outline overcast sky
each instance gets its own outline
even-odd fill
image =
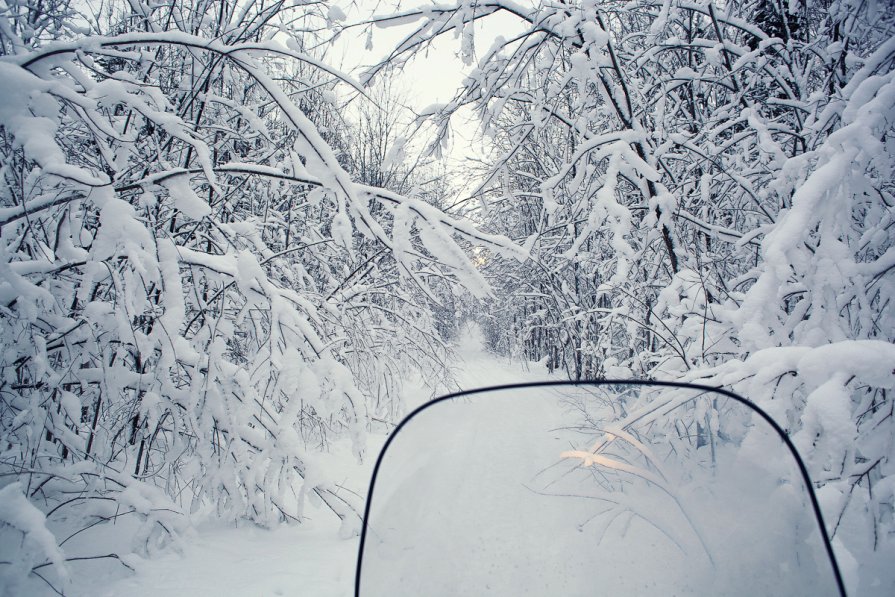
[[[450,33],[435,42],[426,53],[406,64],[398,78],[397,88],[407,92],[410,107],[417,112],[432,104],[450,102],[466,75],[475,65],[465,65],[459,57],[460,41]],[[358,28],[356,34],[344,34],[334,48],[330,58],[346,72],[358,77],[364,67],[378,62],[420,23],[373,29],[372,50],[366,50],[367,35]],[[452,120],[454,137],[448,157],[455,166],[470,156],[481,155],[481,143],[475,123],[469,121],[475,118],[471,111],[465,110]],[[480,21],[476,27],[475,46],[478,54],[489,49],[497,35],[507,37],[520,30],[512,16],[499,14]],[[349,23],[368,18],[374,6],[379,4],[379,8],[372,12],[378,15],[393,13],[387,3],[372,3],[361,0],[352,7],[347,1],[342,3]],[[423,3],[415,1],[402,3],[400,12]],[[421,146],[424,140],[416,140]]]

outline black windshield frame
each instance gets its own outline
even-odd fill
[[[839,594],[843,597],[847,595],[841,573],[814,489],[806,466],[794,444],[781,426],[766,412],[754,403],[739,395],[723,388],[682,382],[639,380],[595,379],[582,381],[566,380],[531,382],[490,386],[450,393],[430,400],[411,411],[395,428],[384,443],[374,466],[366,499],[360,535],[355,575],[354,597],[361,597],[360,591],[364,549],[367,536],[371,504],[379,470],[390,445],[403,428],[420,413],[440,403],[470,395],[509,390],[544,387],[596,387],[610,385],[636,387],[659,387],[689,389],[720,394],[741,404],[760,416],[775,432],[786,446],[797,465],[806,491],[809,496],[813,512],[836,582]]]

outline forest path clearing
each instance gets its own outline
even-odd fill
[[[185,539],[178,554],[173,551],[138,563],[136,574],[96,575],[86,578],[77,572],[75,595],[148,597],[152,596],[179,597],[259,597],[278,596],[345,597],[352,595],[358,544],[357,537],[347,540],[338,538],[339,521],[323,508],[308,503],[305,514],[311,519],[300,527],[287,525],[271,530],[254,527],[232,528],[217,525],[199,526],[194,535]],[[467,329],[458,338],[454,371],[458,385],[464,389],[547,378],[546,370],[538,365],[514,363],[486,351],[483,347],[480,332]],[[368,455],[361,465],[354,460],[347,442],[334,443],[329,453],[321,455],[320,463],[337,483],[355,492],[366,493],[375,458],[385,439],[382,434],[371,434],[368,439]],[[428,399],[428,393],[405,390],[408,411]]]

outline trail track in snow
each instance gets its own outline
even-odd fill
[[[357,537],[347,540],[338,538],[339,521],[322,507],[313,507],[309,504],[305,511],[310,520],[301,526],[287,525],[271,530],[254,527],[235,528],[211,525],[200,526],[175,549],[156,557],[137,562],[135,574],[109,573],[107,565],[95,567],[95,574],[82,574],[87,567],[75,568],[76,581],[73,595],[149,597],[256,597],[279,596],[347,597],[352,595],[358,543]],[[539,365],[514,363],[484,350],[478,330],[467,330],[458,338],[454,374],[460,388],[465,389],[548,378],[546,370]],[[322,455],[321,462],[333,480],[348,490],[366,494],[372,467],[386,436],[372,434],[368,439],[368,453],[363,463],[355,462],[346,443],[333,443],[330,453]],[[408,388],[405,392],[406,407],[410,410],[428,400],[430,392]]]

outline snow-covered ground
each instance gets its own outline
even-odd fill
[[[137,571],[133,574],[110,573],[108,563],[97,567],[94,574],[77,574],[92,565],[76,568],[75,595],[148,597],[153,596],[178,597],[225,596],[254,597],[285,595],[305,595],[317,597],[344,597],[352,594],[358,544],[357,537],[346,540],[338,537],[339,520],[323,508],[308,507],[305,514],[311,519],[302,525],[287,525],[271,530],[254,527],[233,528],[210,525],[200,526],[178,546],[152,559],[130,561]],[[514,363],[484,351],[479,332],[468,328],[458,339],[455,378],[462,389],[547,378],[547,371],[539,365]],[[362,464],[353,459],[349,446],[336,443],[321,461],[333,479],[348,491],[365,494],[376,455],[385,439],[385,435],[371,435],[368,439],[368,455]],[[426,401],[430,393],[410,388],[405,395],[408,410]]]
[[[445,486],[457,491],[451,504],[466,513],[478,512],[480,518],[470,517],[465,526],[436,527],[424,532],[432,541],[436,554],[429,551],[423,561],[430,562],[438,558],[438,546],[453,543],[443,537],[437,540],[438,533],[476,535],[484,546],[489,533],[476,531],[495,521],[491,535],[501,535],[514,529],[525,529],[510,539],[517,556],[536,553],[537,559],[519,567],[530,572],[531,579],[511,570],[510,582],[546,594],[550,589],[536,587],[537,583],[559,578],[569,581],[569,594],[581,594],[572,581],[588,581],[590,577],[579,571],[591,569],[592,559],[611,564],[606,567],[605,588],[615,581],[615,594],[625,594],[631,578],[640,591],[649,571],[658,575],[648,585],[665,590],[669,570],[680,570],[685,589],[689,578],[700,579],[689,555],[700,550],[681,546],[681,553],[664,550],[661,534],[644,534],[644,528],[623,524],[620,537],[632,534],[630,541],[642,547],[651,545],[657,550],[648,557],[654,566],[641,567],[644,549],[614,549],[625,542],[615,543],[604,553],[600,551],[612,520],[602,530],[602,539],[596,531],[568,536],[563,541],[552,544],[557,553],[540,553],[543,538],[557,528],[582,521],[586,526],[595,518],[589,505],[581,510],[581,502],[543,502],[543,493],[517,481],[521,478],[535,479],[556,465],[537,460],[544,454],[556,455],[573,444],[562,434],[567,422],[553,417],[554,412],[544,408],[543,394],[535,392],[536,401],[526,403],[523,395],[514,395],[514,404],[523,403],[511,433],[523,433],[527,440],[523,447],[503,440],[500,434],[484,433],[474,425],[462,430],[465,411],[440,412],[436,425],[463,431],[452,435],[451,445],[434,443],[428,454],[443,454],[443,460],[424,458],[421,469],[413,451],[397,451],[410,459],[398,460],[399,482],[385,482],[385,487],[402,487],[405,471],[413,478],[411,484],[416,487],[429,487],[417,472],[437,471],[435,486],[442,488],[424,495],[444,495]],[[75,596],[103,596],[166,597],[307,595],[317,597],[347,597],[352,595],[358,546],[358,538],[340,539],[338,519],[323,506],[309,503],[305,511],[306,521],[301,525],[283,525],[273,529],[265,529],[249,524],[236,528],[211,521],[197,524],[176,544],[150,558],[142,559],[132,555],[125,559],[135,572],[129,572],[109,559],[70,564],[75,579],[65,594]],[[541,364],[511,362],[483,350],[481,335],[474,329],[467,329],[459,338],[456,347],[455,379],[461,389],[548,379],[549,375]],[[332,442],[330,451],[319,456],[319,465],[328,472],[330,480],[345,491],[365,496],[376,457],[387,437],[384,433],[372,433],[368,439],[368,455],[362,463],[354,458],[348,442]],[[410,514],[418,506],[429,502],[414,495],[409,501],[386,499],[386,509],[373,507],[372,520],[389,520],[382,527],[380,538],[393,531],[399,539],[381,551],[377,548],[367,552],[371,563],[383,558],[394,571],[391,548],[402,545],[400,528],[400,520],[410,520],[414,529],[420,528]],[[733,554],[731,561],[740,562],[751,551],[742,547],[756,536],[752,523],[768,518],[766,532],[758,536],[772,536],[787,525],[774,526],[773,516],[763,514],[760,519],[743,513],[742,521],[751,523],[738,544],[735,539],[737,525],[720,525],[707,536],[715,557]],[[435,578],[438,587],[451,587],[456,578],[452,571],[460,567],[472,575],[475,567],[481,564],[484,576],[491,579],[493,563],[501,558],[491,553],[481,558],[446,564],[440,571],[428,570],[424,580]],[[95,537],[94,553],[125,553],[128,542],[128,521],[124,520],[116,526],[106,524]],[[516,491],[496,501],[515,505],[509,514],[488,510],[486,501],[463,502],[461,487],[468,476],[478,479],[473,485],[475,495],[501,496],[504,489]],[[408,411],[430,399],[430,390],[408,384],[404,398]],[[544,482],[556,496],[567,498],[574,495],[561,482],[569,473],[560,471]],[[685,545],[670,518],[646,516],[666,533],[671,529],[672,544]],[[470,454],[489,454],[480,471],[461,458],[468,446]],[[489,429],[487,421],[501,418],[488,415],[488,404],[479,403],[473,418]],[[545,563],[552,572],[565,566],[573,571],[567,574],[541,574],[536,564]],[[667,505],[647,501],[640,504],[650,512],[665,512]],[[780,557],[789,556],[784,539],[769,540],[768,546],[781,548]],[[401,560],[414,570],[420,569],[410,555],[402,551]],[[754,551],[760,565],[767,565],[767,555],[764,548]],[[366,576],[374,594],[390,594],[376,591],[376,577]],[[735,567],[725,568],[726,580],[736,579]],[[440,509],[438,519],[458,520]],[[832,583],[825,581],[818,585],[821,589],[833,589]],[[794,575],[795,586],[810,578]],[[719,495],[718,502],[726,502],[734,496]],[[446,588],[445,595],[467,593]],[[522,527],[515,525],[518,518],[528,521]],[[450,449],[454,444],[464,446],[459,452]],[[507,541],[492,541],[489,545],[503,545]],[[422,434],[428,438],[426,425],[422,423]],[[771,495],[770,491],[758,489],[760,495]],[[744,594],[752,594],[754,583]],[[505,454],[505,446],[515,446]],[[737,590],[721,594],[741,594]],[[410,580],[421,578],[410,573]],[[569,555],[580,554],[577,561]],[[521,487],[531,493],[519,493]],[[520,466],[528,471],[519,474]],[[734,488],[744,490],[741,483]],[[43,594],[52,595],[48,588]],[[506,410],[505,404],[496,408]]]

